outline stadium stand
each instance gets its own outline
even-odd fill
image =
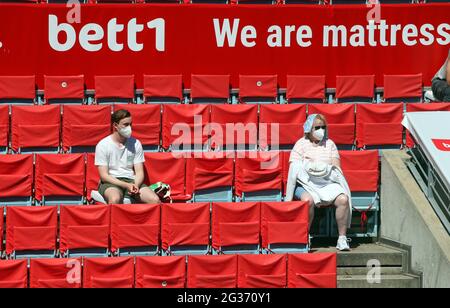
[[[277,94],[278,88],[276,75],[239,75],[239,99],[240,103],[262,104],[267,103],[273,103],[277,102]]]
[[[27,288],[28,283],[27,260],[2,260],[0,263],[0,271],[2,274],[0,277],[0,288]]]
[[[20,155],[0,155],[0,188],[1,192],[0,199],[0,203],[6,205],[32,205],[33,200],[34,178],[33,155],[29,154],[24,154]]]
[[[134,278],[135,274],[134,261],[132,257],[119,257],[115,258],[84,258],[83,275],[83,288],[134,288]]]
[[[230,75],[191,75],[191,92],[190,94],[192,103],[205,103],[209,104],[218,103],[229,103],[230,83]]]
[[[287,284],[286,259],[287,255],[283,254],[275,255],[238,255],[238,288],[285,288]]]
[[[0,209],[0,216],[1,214],[0,223],[0,258],[3,257],[4,245],[3,246],[4,240],[4,221],[5,211],[5,207],[1,206]]]
[[[84,86],[84,75],[78,75],[76,76],[44,76],[44,94],[45,104],[84,104],[85,91]]]
[[[422,78],[422,74],[418,74],[414,75],[384,75],[384,102],[421,102],[423,94],[422,91],[423,83]]]
[[[237,288],[237,279],[238,257],[235,255],[222,255],[220,256],[188,256],[188,262],[187,285],[188,288]]]
[[[31,76],[0,76],[0,103],[5,104],[9,104],[13,105],[20,104],[27,104],[27,105],[36,103],[36,94],[35,75]]]
[[[136,288],[181,288],[185,287],[186,275],[186,256],[154,256],[152,257],[136,257],[136,280],[135,278]]]
[[[81,288],[81,281],[82,259],[31,259],[29,269],[29,280],[30,288]],[[68,270],[73,270],[73,275],[68,275]]]
[[[120,76],[95,76],[95,103],[99,104],[110,103],[115,103],[119,102],[126,103],[130,103],[135,101],[135,92],[134,75],[124,75]]]
[[[375,75],[360,75],[358,76],[336,76],[336,85],[335,102],[363,102],[372,103],[374,100]]]
[[[149,103],[156,103],[160,104],[169,103],[181,103],[183,100],[182,79],[182,75],[144,75],[144,102]]]
[[[325,76],[323,75],[318,76],[306,75],[287,75],[287,87],[286,98],[288,103],[323,103],[325,99]]]
[[[328,253],[323,253],[319,254],[288,254],[288,270],[287,279],[289,288],[337,288],[337,275],[336,270],[337,261],[336,254]]]
[[[0,105],[0,154],[6,154],[8,150],[9,142],[9,123],[10,125],[9,116],[9,106],[7,105]]]

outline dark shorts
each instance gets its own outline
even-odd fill
[[[98,191],[105,199],[105,191],[109,188],[113,187],[119,190],[124,198],[131,198],[127,190],[123,188],[116,185],[110,183],[106,183],[100,182],[98,187]],[[116,178],[119,180],[128,183],[134,183],[134,180],[133,180],[126,178]],[[148,186],[144,184],[141,184],[140,189]]]
[[[434,97],[440,101],[445,102],[450,102],[450,85],[446,82],[448,81],[436,78],[432,80],[432,90]]]

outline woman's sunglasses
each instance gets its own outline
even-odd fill
[[[325,131],[326,127],[327,126],[317,126],[313,128],[315,129],[314,130],[324,129]]]

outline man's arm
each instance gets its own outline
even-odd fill
[[[107,166],[98,166],[98,169],[101,181],[104,183],[108,183],[121,187],[121,188],[126,189],[130,192],[132,192],[136,189],[133,188],[134,184],[128,183],[121,181],[114,177],[110,175],[109,175]]]
[[[143,184],[144,180],[144,170],[143,163],[136,163],[138,164],[134,164],[135,178],[135,186],[139,187],[138,188]]]
[[[341,166],[340,159],[338,158],[332,158],[332,165],[337,166],[335,167],[341,168]]]

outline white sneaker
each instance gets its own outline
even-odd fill
[[[345,236],[339,236],[337,243],[337,247],[336,245],[337,250],[342,251],[350,251],[349,242],[351,241]]]

